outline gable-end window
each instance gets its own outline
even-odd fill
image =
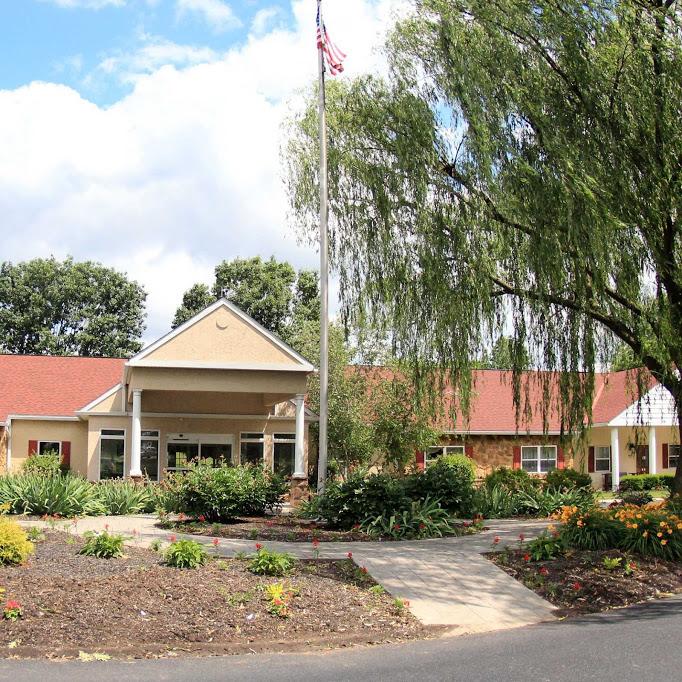
[[[530,473],[546,473],[557,468],[557,446],[523,446],[521,449],[521,463],[524,470]]]
[[[425,453],[425,468],[436,462],[438,458],[444,455],[459,454],[465,454],[465,445],[445,445],[443,446],[434,446],[428,447]]]
[[[595,449],[595,472],[611,472],[611,450],[610,446],[597,446]]]
[[[125,431],[117,429],[103,429],[100,433],[100,479],[123,478],[124,474],[125,442]]]
[[[258,465],[262,465],[264,460],[264,434],[255,432],[240,433],[240,461],[242,465],[249,464]]]
[[[159,439],[159,430],[143,430],[141,434],[141,468],[143,475],[153,481],[158,481]]]
[[[61,458],[61,449],[62,443],[59,441],[38,441],[38,447],[37,454],[41,455],[50,454],[58,454]]]
[[[670,444],[668,447],[668,468],[676,468],[678,464],[680,456],[682,452],[682,446],[680,445]]]
[[[295,433],[275,433],[274,436],[273,468],[275,473],[285,477],[290,477],[294,474],[295,460]]]

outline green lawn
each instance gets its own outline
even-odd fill
[[[657,489],[649,491],[654,498],[668,498],[670,494],[669,489]],[[607,500],[614,499],[617,495],[612,491],[599,491],[597,494],[597,500]]]

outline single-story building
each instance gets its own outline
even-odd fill
[[[638,400],[634,377],[628,371],[596,374],[591,425],[583,441],[562,437],[560,421],[555,414],[549,413],[545,429],[540,407],[540,388],[531,382],[529,398],[531,414],[522,416],[521,424],[517,424],[510,373],[493,370],[481,370],[474,373],[474,388],[468,422],[458,418],[456,424],[440,421],[444,434],[440,443],[416,455],[418,466],[425,467],[443,453],[463,453],[474,459],[479,478],[502,466],[524,469],[530,473],[541,475],[555,468],[571,467],[590,473],[595,488],[615,488],[624,474],[659,473],[674,473],[681,452],[676,412],[672,397],[662,386],[650,380],[647,392]]]
[[[262,463],[302,484],[307,484],[307,458],[308,426],[317,417],[304,407],[308,375],[315,370],[312,364],[233,304],[223,298],[129,359],[105,358],[0,355],[0,459],[6,471],[19,471],[24,461],[34,453],[58,452],[66,466],[91,480],[129,476],[159,480],[166,471],[182,470],[188,460],[199,458],[236,463]]]

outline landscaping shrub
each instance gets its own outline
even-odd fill
[[[330,482],[318,499],[319,514],[333,526],[344,529],[349,529],[369,517],[374,518],[399,512],[410,507],[411,500],[406,491],[406,480],[387,474],[375,474],[368,476],[362,470],[351,474],[344,482]]]
[[[25,563],[28,558],[34,551],[34,545],[28,539],[27,535],[17,522],[12,519],[0,516],[0,565],[12,565]]]
[[[651,490],[664,488],[671,489],[674,476],[670,474],[641,474],[639,475],[627,475],[622,477],[619,484],[619,489],[621,492]]]
[[[47,476],[61,475],[61,468],[59,455],[55,453],[45,453],[31,456],[22,464],[22,473],[27,474],[35,474]]]
[[[266,471],[262,467],[248,466],[231,467],[226,465],[216,468],[204,463],[191,464],[186,472],[170,474],[163,485],[165,511],[183,513],[196,517],[202,516],[209,522],[220,522],[232,520],[239,516],[262,515],[276,506],[288,488],[283,478]]]
[[[98,496],[96,486],[84,479],[71,474],[56,476],[45,476],[41,474],[33,473],[29,474],[0,476],[0,504],[9,503],[10,512],[15,514],[56,515],[67,517],[104,514],[106,510]]]
[[[260,545],[256,545],[257,550],[255,556],[250,560],[248,568],[253,573],[258,575],[275,576],[283,576],[290,572],[294,564],[294,560],[289,554],[268,550]]]
[[[109,515],[124,515],[137,514],[147,510],[154,495],[150,486],[137,485],[131,481],[121,480],[110,480],[96,484],[97,494],[105,509],[105,513]]]
[[[540,486],[540,480],[536,478],[531,477],[529,473],[522,469],[514,469],[506,467],[501,467],[496,469],[486,476],[483,482],[484,486],[491,490],[496,487],[501,487],[513,492],[535,488]]]
[[[182,539],[172,542],[164,554],[164,563],[169,566],[177,568],[188,568],[193,569],[206,563],[209,557],[207,552],[201,544],[193,540]]]
[[[377,517],[368,516],[361,524],[361,529],[372,537],[389,537],[395,539],[407,539],[440,537],[454,533],[455,527],[451,515],[439,505],[439,501],[428,499],[422,501],[413,501],[408,509],[392,514],[387,514]]]
[[[622,526],[622,534],[620,548],[626,551],[635,552],[642,555],[665,559],[678,560],[682,559],[682,520],[665,507],[650,509],[635,507],[624,507],[614,512],[614,517]]]
[[[79,550],[79,554],[87,556],[92,556],[107,559],[121,557],[123,554],[123,549],[124,537],[119,534],[113,534],[106,531],[101,533],[89,532],[84,533],[85,541],[83,547]]]
[[[648,490],[629,490],[622,493],[621,496],[622,503],[626,505],[643,506],[652,502],[654,498]]]
[[[543,532],[540,536],[528,543],[526,550],[533,561],[542,561],[553,560],[562,555],[565,551],[564,541],[562,540],[561,536],[556,533],[551,533]]]
[[[519,514],[533,516],[546,517],[556,513],[566,506],[576,507],[583,512],[594,506],[596,495],[592,489],[582,488],[557,489],[553,488],[536,488],[525,491],[520,491],[514,495],[515,505]]]
[[[497,484],[493,486],[483,485],[475,491],[472,503],[472,514],[479,514],[486,518],[492,519],[497,518],[506,518],[518,515],[518,509],[516,499],[514,492],[504,485]]]
[[[567,490],[579,488],[592,488],[592,480],[589,474],[580,472],[574,469],[567,468],[565,469],[555,469],[551,471],[546,475],[545,482],[545,487],[563,490]]]
[[[464,455],[449,455],[438,458],[436,463],[428,467],[424,472],[405,478],[405,492],[410,499],[415,500],[438,499],[441,507],[455,514],[461,515],[470,512],[474,493],[475,468],[472,460]]]
[[[595,509],[585,512],[581,511],[577,506],[563,508],[560,518],[562,522],[560,530],[560,537],[567,546],[584,550],[599,550],[620,548],[623,536],[623,524],[616,519],[611,511]]]

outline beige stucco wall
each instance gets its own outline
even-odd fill
[[[94,412],[105,412],[109,413],[114,412],[121,412],[123,408],[123,388],[119,388],[119,390],[92,406],[89,411]]]
[[[236,415],[264,415],[269,413],[270,407],[265,405],[263,394],[251,393],[228,394],[215,392],[198,392],[190,393],[182,391],[148,391],[143,391],[142,400],[142,412]]]
[[[208,363],[229,363],[234,362],[264,364],[299,364],[290,355],[282,350],[263,334],[226,308],[220,308],[197,322],[146,356],[147,361],[200,361]]]
[[[31,420],[19,420],[13,419],[11,425],[11,472],[20,472],[23,463],[28,457],[29,440],[44,441],[71,441],[71,469],[80,474],[85,475],[87,471],[87,451],[88,435],[86,423],[81,421]]]
[[[306,392],[306,372],[275,371],[221,370],[133,367],[130,373],[128,398],[134,389],[165,391],[177,391],[180,386],[183,392],[221,392],[275,394],[283,398]]]
[[[6,430],[4,426],[0,426],[0,472],[4,472],[6,469],[7,445],[7,434]]]
[[[141,420],[142,430],[156,430],[160,431],[159,450],[159,467],[161,471],[167,466],[167,452],[168,434],[178,433],[191,434],[214,434],[222,436],[232,435],[234,462],[239,463],[240,441],[240,434],[244,432],[265,432],[264,457],[267,466],[272,467],[274,433],[295,433],[295,421],[291,419],[280,419],[274,420],[264,417],[245,420],[183,417],[161,417],[143,416]],[[101,429],[125,429],[125,460],[124,469],[127,474],[130,468],[131,438],[131,417],[91,416],[88,421],[87,430],[87,451],[88,459],[87,476],[92,480],[99,479],[99,455],[100,435]],[[309,423],[305,423],[305,459],[307,467],[308,429]]]

